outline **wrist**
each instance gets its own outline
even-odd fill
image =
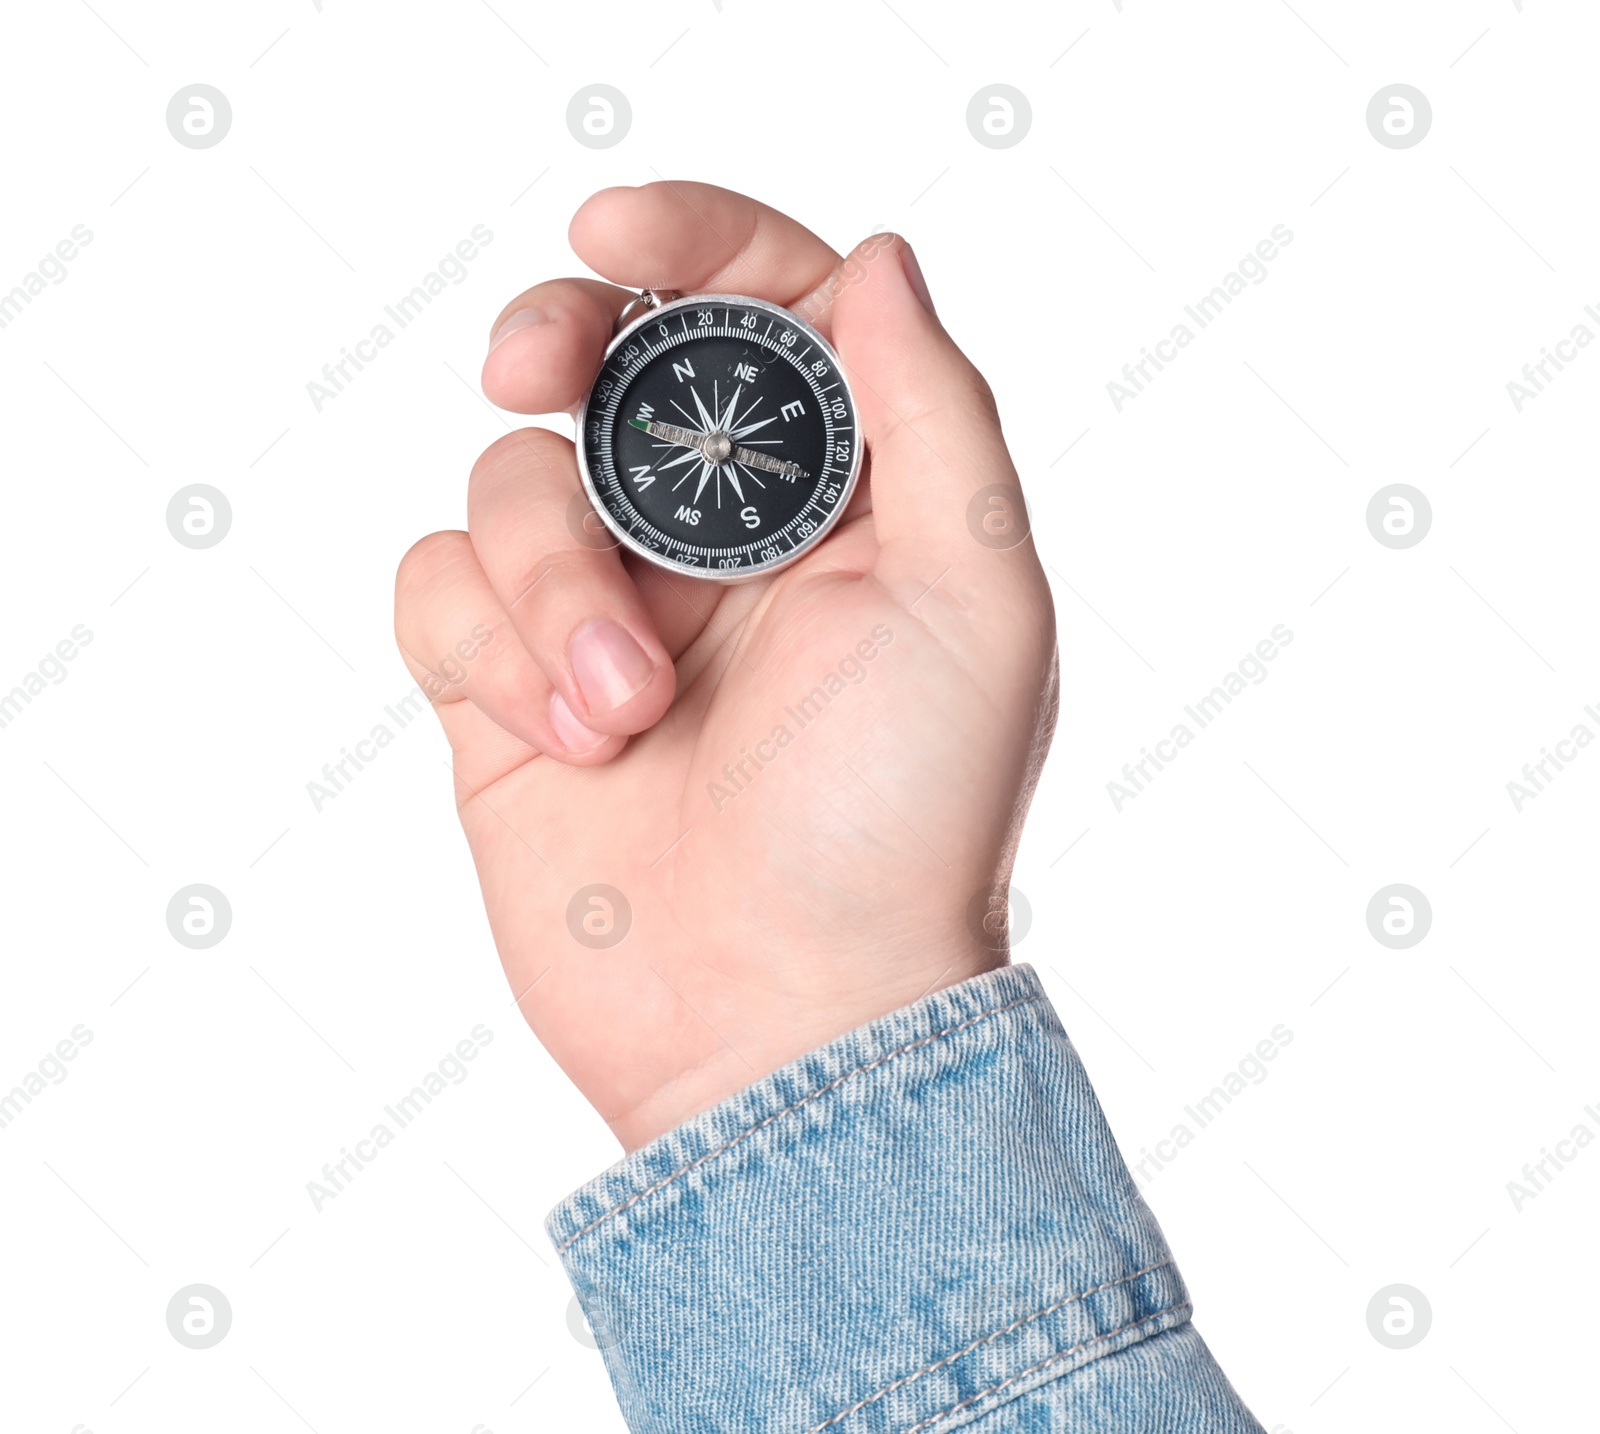
[[[714,1017],[726,1037],[703,1016],[691,1015],[695,1029],[684,1028],[683,1059],[669,1077],[648,1087],[626,1110],[602,1113],[627,1154],[634,1151],[790,1063],[856,1029],[941,990],[1008,963],[1008,954],[967,944],[936,959],[925,958],[878,976],[868,984],[822,978],[803,993],[763,991],[733,1010],[718,1010]],[[851,959],[854,967],[870,963],[859,952]]]

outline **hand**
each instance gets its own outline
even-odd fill
[[[834,533],[780,574],[733,586],[676,576],[598,543],[570,518],[581,487],[571,441],[536,426],[499,439],[476,462],[468,486],[468,531],[435,532],[408,551],[397,574],[396,637],[411,673],[430,695],[453,750],[457,801],[508,980],[537,1036],[630,1150],[841,1033],[1006,960],[971,912],[1003,898],[1022,818],[1054,724],[1056,683],[1053,605],[1030,539],[1003,550],[976,540],[968,514],[978,490],[998,484],[1018,515],[1022,500],[988,387],[938,322],[912,251],[896,236],[875,236],[846,261],[796,221],[741,195],[699,184],[669,182],[600,191],[579,208],[569,234],[578,257],[619,286],[580,278],[544,281],[511,302],[495,325],[482,385],[500,407],[524,413],[574,412],[594,378],[617,316],[637,288],[741,293],[797,309],[832,340],[853,383],[870,454],[854,499]],[[607,905],[568,910],[576,892],[599,883],[623,893],[632,913],[625,939],[606,949],[580,943],[584,914],[604,927]]]

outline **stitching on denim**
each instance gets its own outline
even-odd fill
[[[1011,1376],[1005,1380],[923,1420],[905,1430],[902,1434],[916,1434],[942,1419],[962,1411],[1024,1378],[1054,1364],[1143,1325],[1152,1323],[1173,1313],[1190,1307],[1190,1302],[1185,1299],[1140,1320],[1132,1321],[1090,1341],[1057,1353],[1038,1363]]]
[[[768,1116],[711,1151],[685,1164],[659,1181],[620,1203],[584,1226],[557,1247],[557,1253],[562,1254],[579,1239],[600,1225],[704,1164],[720,1156],[746,1138],[829,1093],[853,1077],[867,1073],[896,1058],[1018,1007],[1044,999],[1043,993],[1036,993],[984,1011],[965,1020],[907,1043],[843,1074],[790,1105]]]
[[[1128,1283],[1172,1265],[1174,1261],[1170,1258],[1156,1264],[1068,1296],[989,1335],[980,1338],[961,1350],[898,1379],[866,1398],[815,1426],[806,1434],[817,1434],[882,1398],[926,1375],[959,1360],[984,1345],[1004,1337],[1071,1304],[1120,1285]]]

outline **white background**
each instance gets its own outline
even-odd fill
[[[577,268],[564,239],[573,208],[599,186],[693,177],[760,194],[844,247],[883,226],[913,239],[943,318],[996,388],[1059,603],[1064,713],[1015,876],[1034,918],[1017,954],[1042,970],[1132,1161],[1280,1022],[1294,1041],[1148,1188],[1222,1364],[1269,1430],[1561,1429],[1589,1419],[1599,1148],[1587,1147],[1518,1212],[1506,1184],[1598,1106],[1592,748],[1517,812],[1505,785],[1600,702],[1593,638],[1595,350],[1517,412],[1505,385],[1599,303],[1593,78],[1600,23],[1578,0],[1189,4],[686,3],[222,6],[63,3],[9,8],[1,115],[9,137],[0,291],[82,223],[94,239],[0,335],[6,516],[0,691],[20,682],[77,623],[94,639],[0,734],[6,886],[0,1089],[10,1088],[80,1022],[94,1040],[0,1135],[5,1260],[3,1425],[21,1431],[620,1429],[598,1355],[568,1332],[569,1292],[539,1227],[545,1210],[616,1157],[613,1142],[511,1009],[451,806],[444,740],[426,716],[318,813],[305,786],[410,688],[389,635],[392,570],[416,536],[463,522],[466,470],[507,421],[475,394],[490,319],[526,284]],[[469,1074],[318,1214],[305,1185],[479,1022],[495,1035]],[[1268,273],[1119,414],[1105,386],[1279,223],[1294,233]],[[1295,634],[1269,672],[1119,813],[1105,786],[1279,623]],[[479,223],[495,236],[467,272],[320,414],[305,387]],[[226,892],[234,923],[221,945],[195,952],[168,935],[168,898],[194,881]],[[1384,148],[1365,127],[1368,98],[1398,80],[1429,96],[1434,125],[1413,149]],[[1367,932],[1367,900],[1392,881],[1426,892],[1434,924],[1420,945],[1391,951]],[[182,1348],[164,1323],[170,1295],[196,1281],[226,1293],[234,1324],[212,1350]],[[234,515],[221,545],[193,552],[168,535],[167,500],[196,481],[222,489]],[[630,97],[634,126],[613,149],[585,149],[566,130],[568,99],[598,81]],[[1434,513],[1424,542],[1392,551],[1366,529],[1368,498],[1394,481],[1423,489]],[[228,95],[233,128],[213,149],[185,149],[166,130],[168,99],[198,81]],[[1012,149],[986,149],[965,128],[967,101],[996,81],[1030,97],[1032,131]],[[1395,1352],[1368,1333],[1367,1301],[1392,1282],[1423,1291],[1434,1319],[1421,1344]]]

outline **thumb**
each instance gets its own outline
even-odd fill
[[[831,315],[834,341],[855,393],[868,447],[873,518],[880,551],[878,571],[885,580],[930,583],[946,568],[964,570],[966,579],[952,572],[957,581],[995,588],[996,569],[1027,569],[1017,574],[1030,582],[1037,571],[1019,481],[1004,442],[992,391],[939,321],[918,261],[907,242],[898,235],[874,235],[843,260]]]

